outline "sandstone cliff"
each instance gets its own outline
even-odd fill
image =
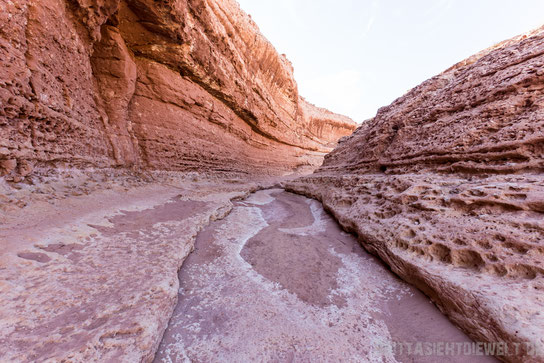
[[[381,257],[398,275],[417,286],[433,299],[448,316],[476,340],[494,342],[502,341],[511,343],[507,360],[528,362],[543,359],[532,354],[531,347],[544,347],[544,283],[544,182],[544,28],[499,44],[462,62],[416,87],[386,107],[381,108],[375,117],[359,127],[352,136],[345,138],[333,152],[326,156],[324,164],[315,174],[290,183],[288,189],[320,199],[345,228],[358,234],[361,243],[370,251]],[[518,353],[514,343],[520,343]]]
[[[172,1],[128,0],[74,1],[54,0],[36,1],[0,1],[0,174],[16,180],[28,174],[33,167],[52,166],[136,167],[145,169],[256,172],[279,173],[305,166],[316,167],[337,139],[352,132],[356,125],[351,120],[311,106],[300,98],[291,65],[261,34],[252,19],[241,10],[235,1],[186,0]]]

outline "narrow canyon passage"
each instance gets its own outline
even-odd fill
[[[316,201],[278,189],[269,189],[252,194],[248,199],[238,202],[227,218],[212,223],[198,235],[194,251],[185,261],[179,273],[180,285],[178,303],[155,358],[155,362],[207,361],[330,361],[471,362],[495,361],[491,357],[459,354],[461,348],[472,344],[470,339],[450,323],[422,293],[400,280],[378,261],[363,250],[352,235],[345,233]],[[423,341],[436,348],[434,356],[410,344]],[[456,343],[454,352],[437,353],[441,342]]]

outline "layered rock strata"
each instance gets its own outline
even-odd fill
[[[310,106],[299,96],[291,64],[260,34],[256,25],[233,0],[223,1],[185,0],[159,2],[144,0],[67,1],[52,0],[39,1],[0,1],[0,173],[18,181],[37,166],[133,167],[146,169],[219,171],[226,168],[230,171],[279,173],[305,166],[316,167],[337,139],[350,133],[356,127],[352,120]]]
[[[504,42],[462,62],[416,87],[386,107],[381,108],[375,117],[359,127],[352,136],[343,139],[336,149],[326,157],[323,166],[313,174],[288,184],[288,189],[319,199],[347,230],[357,233],[360,241],[368,250],[382,258],[399,276],[423,289],[452,320],[477,341],[510,343],[510,355],[501,358],[511,361],[543,361],[544,333],[544,181],[544,32],[542,28],[529,34]]]

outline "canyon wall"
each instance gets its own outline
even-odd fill
[[[350,134],[356,126],[352,120],[309,105],[299,96],[291,64],[263,37],[250,17],[241,10],[235,1],[194,0],[162,1],[140,0],[12,1],[0,0],[0,174],[16,182],[37,167],[124,167],[167,170],[231,171],[245,173],[281,173],[305,167],[316,168],[338,138]]]
[[[426,81],[378,112],[375,117],[362,125],[350,136],[343,139],[335,150],[327,155],[323,164],[314,174],[289,183],[287,189],[319,199],[347,230],[355,232],[364,246],[385,261],[395,273],[422,289],[452,320],[477,341],[508,342],[510,351],[503,359],[511,361],[542,361],[542,355],[536,356],[533,347],[544,348],[544,180],[544,27],[533,32],[501,43],[457,64],[441,74]]]

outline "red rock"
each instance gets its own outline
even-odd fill
[[[18,164],[18,171],[19,175],[24,177],[25,176],[29,175],[32,171],[33,169],[33,165],[29,162],[26,160],[21,160]]]
[[[350,119],[310,106],[299,96],[291,64],[264,38],[248,15],[242,12],[235,1],[213,1],[191,0],[179,1],[113,0],[75,1],[52,0],[36,2],[20,0],[0,4],[0,147],[8,150],[1,159],[29,160],[38,167],[51,166],[62,163],[66,166],[115,166],[170,170],[226,170],[247,173],[281,173],[306,166],[316,167],[337,139],[350,133],[356,126]]]
[[[13,171],[14,171],[17,165],[17,161],[14,159],[5,159],[7,160],[2,160],[0,161],[1,175],[4,175],[9,174]]]
[[[352,136],[343,139],[335,150],[326,156],[323,166],[314,174],[289,184],[288,189],[320,199],[346,229],[357,233],[360,241],[367,249],[380,257],[401,277],[417,286],[433,299],[446,314],[476,341],[509,342],[511,355],[499,357],[507,361],[542,362],[542,356],[534,356],[524,346],[544,348],[544,301],[543,296],[544,229],[542,209],[544,158],[544,71],[544,27],[529,34],[503,42],[458,64],[441,74],[426,81],[378,112],[376,117],[361,125]],[[521,343],[519,352],[515,352],[515,343]]]

